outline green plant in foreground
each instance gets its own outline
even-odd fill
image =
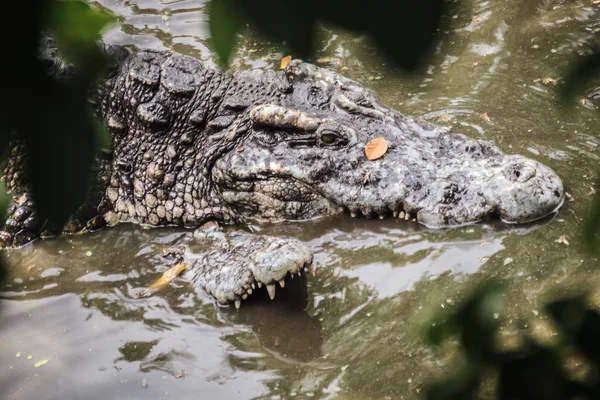
[[[492,374],[496,379],[496,395],[498,399],[529,400],[600,399],[600,393],[600,321],[600,313],[586,305],[585,296],[574,296],[548,302],[543,308],[558,331],[558,339],[554,345],[542,344],[527,333],[521,333],[519,339],[521,345],[509,350],[500,350],[497,345],[502,313],[504,309],[504,283],[491,281],[474,292],[459,309],[446,319],[431,322],[425,334],[428,345],[439,346],[448,338],[458,335],[461,351],[465,358],[464,366],[457,372],[443,380],[432,382],[425,393],[425,399],[432,400],[476,399],[485,378]],[[566,367],[567,359],[574,355],[582,357],[588,368],[587,372],[576,376]]]

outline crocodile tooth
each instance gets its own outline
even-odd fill
[[[252,288],[251,288],[247,290],[247,294],[250,295],[254,292],[253,291]]]
[[[239,309],[241,305],[241,301],[239,300],[237,300],[234,302],[236,309]]]
[[[393,211],[393,217],[396,218],[398,217],[399,213],[398,211]]]
[[[246,300],[248,298],[248,294],[243,294],[242,297],[243,300]]]
[[[309,273],[314,277],[316,275],[314,266],[312,263],[310,264],[306,267]]]
[[[283,288],[285,287],[285,283],[284,279],[283,279],[279,281],[279,283],[282,289]]]
[[[274,284],[267,284],[266,287],[270,298],[272,301],[275,297],[275,292],[276,288]]]
[[[384,218],[385,220],[385,214],[379,214],[379,219],[383,220]]]
[[[293,272],[291,273],[290,274],[292,280],[294,277],[294,273]]]
[[[262,288],[262,282],[257,282],[258,288]]]
[[[400,219],[404,219],[405,217],[405,213],[403,210],[401,213],[400,211],[399,218]]]
[[[351,212],[351,217],[355,218],[355,216],[356,218],[358,214],[356,213],[358,212]]]
[[[405,215],[405,219],[406,221],[410,220],[410,214],[407,212]]]
[[[253,290],[257,287],[256,286],[255,283],[252,283],[251,286]]]

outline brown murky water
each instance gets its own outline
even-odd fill
[[[564,1],[475,0],[451,17],[453,35],[442,42],[423,76],[392,75],[384,61],[365,40],[325,28],[318,56],[321,62],[372,88],[385,102],[410,115],[420,116],[469,135],[495,141],[505,152],[524,154],[549,165],[561,176],[572,199],[554,217],[524,227],[488,224],[435,232],[405,221],[352,219],[347,215],[313,222],[263,226],[264,233],[298,237],[313,246],[319,274],[279,291],[276,301],[261,300],[245,303],[239,311],[215,307],[208,297],[199,296],[182,281],[153,296],[139,299],[136,294],[159,276],[165,267],[158,256],[162,247],[189,233],[181,230],[147,230],[128,225],[84,236],[58,238],[9,253],[11,277],[0,293],[3,310],[0,338],[0,386],[3,399],[148,399],[171,398],[275,399],[280,398],[417,399],[428,377],[454,370],[452,359],[423,347],[419,334],[422,320],[433,312],[447,312],[472,288],[489,277],[510,277],[505,333],[524,329],[523,317],[531,319],[527,328],[544,337],[553,335],[537,302],[552,294],[561,294],[599,283],[598,261],[585,254],[578,242],[600,160],[598,133],[600,121],[595,100],[587,97],[566,112],[558,108],[552,86],[535,79],[558,76],[571,59],[598,35],[599,7],[590,0]],[[121,17],[121,24],[105,34],[106,42],[135,45],[140,48],[169,49],[210,61],[203,1],[100,0],[100,4]],[[249,33],[242,40],[235,68],[277,68],[283,53],[280,47]],[[50,362],[36,369],[32,364],[45,358]],[[570,245],[555,242],[563,234]]]

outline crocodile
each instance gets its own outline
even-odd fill
[[[246,230],[228,232],[213,224],[247,226],[250,221],[302,221],[344,213],[354,217],[407,219],[435,229],[498,219],[510,224],[525,223],[547,217],[564,203],[564,186],[556,173],[544,164],[524,156],[507,154],[488,141],[468,137],[419,119],[407,117],[383,104],[372,91],[333,71],[298,60],[291,61],[281,70],[247,70],[223,73],[194,58],[176,53],[147,50],[135,51],[120,46],[101,45],[110,59],[108,75],[97,83],[91,101],[112,138],[110,154],[98,161],[98,169],[86,203],[65,226],[53,229],[67,233],[94,229],[126,222],[152,226],[203,227],[188,244],[172,249],[178,260],[190,265],[190,280],[221,303],[237,305],[264,284],[273,298],[275,283],[284,286],[286,277],[311,269],[312,252],[297,240],[256,235]],[[49,224],[37,218],[24,167],[28,159],[22,144],[16,142],[3,175],[13,199],[8,218],[0,235],[1,247],[18,247],[49,233]],[[383,137],[388,149],[378,158],[368,157],[365,150],[371,140]],[[59,70],[69,68],[57,62],[56,54],[44,55]]]

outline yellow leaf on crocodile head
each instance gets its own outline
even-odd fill
[[[365,154],[369,160],[375,160],[382,157],[387,152],[388,148],[388,143],[385,138],[381,137],[370,140],[365,147]]]

